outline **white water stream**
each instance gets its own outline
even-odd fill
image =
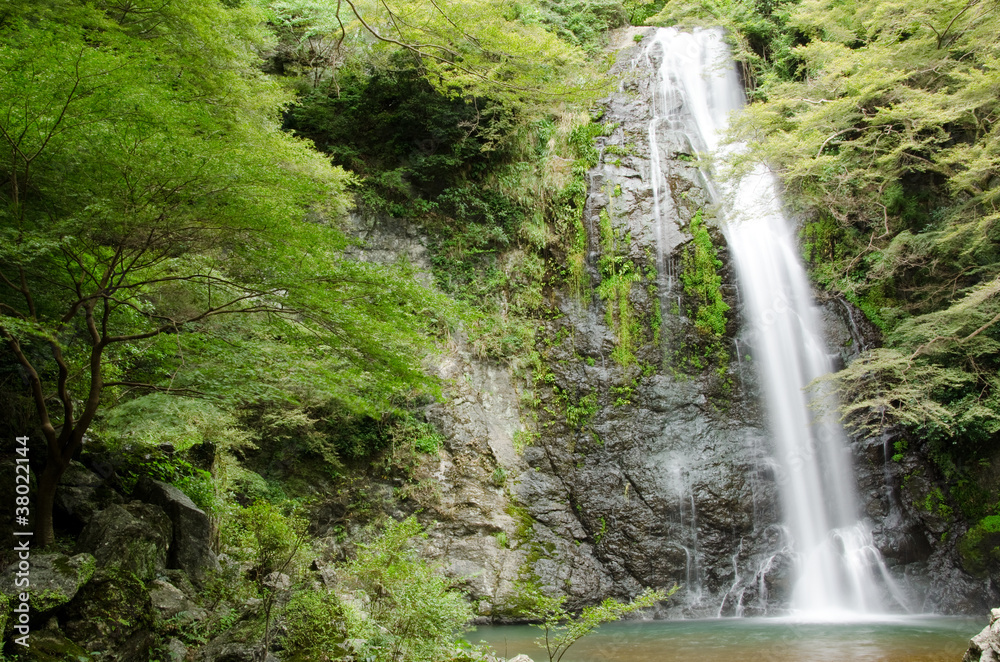
[[[804,616],[829,619],[884,612],[888,606],[880,600],[881,587],[898,596],[867,526],[860,520],[851,460],[843,432],[837,423],[817,421],[805,386],[832,369],[822,338],[820,322],[789,221],[784,217],[773,176],[762,166],[736,181],[707,182],[711,194],[721,205],[725,218],[724,230],[739,278],[739,286],[751,332],[749,351],[759,373],[777,464],[784,523],[796,561],[796,579],[791,608]],[[658,77],[649,132],[656,218],[661,227],[671,206],[665,194],[657,133],[665,130],[683,132],[697,152],[724,157],[740,147],[720,144],[730,114],[743,106],[743,90],[720,30],[701,30],[686,34],[666,27],[657,31],[647,48],[647,56],[655,63]],[[666,264],[662,249],[658,264]]]

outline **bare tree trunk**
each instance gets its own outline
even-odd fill
[[[68,464],[62,457],[48,457],[45,467],[38,479],[35,508],[35,521],[34,526],[35,544],[42,548],[54,543],[53,513],[54,497],[59,481]]]

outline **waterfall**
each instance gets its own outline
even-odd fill
[[[724,230],[737,271],[746,319],[750,329],[742,350],[751,354],[759,377],[776,457],[784,523],[796,563],[795,587],[790,607],[799,613],[825,618],[840,614],[877,613],[886,609],[880,598],[881,586],[896,594],[868,527],[860,520],[851,460],[844,433],[837,423],[819,420],[810,406],[810,396],[805,386],[831,370],[807,276],[801,263],[790,222],[783,215],[773,176],[762,166],[737,180],[715,182],[705,173],[706,186],[725,216]],[[655,218],[659,227],[664,223],[661,178],[664,170],[656,135],[662,131],[682,132],[696,152],[721,156],[740,147],[720,144],[730,114],[743,106],[742,86],[720,30],[700,30],[688,34],[664,27],[650,41],[645,52],[657,71],[650,135]]]

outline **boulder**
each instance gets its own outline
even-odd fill
[[[165,647],[166,662],[183,662],[187,659],[188,649],[180,640],[173,638],[168,641]]]
[[[72,461],[61,478],[54,500],[53,515],[58,526],[71,530],[77,533],[85,527],[96,513],[112,504],[120,504],[125,501],[120,495],[108,486],[103,479],[78,462]]]
[[[272,572],[265,577],[263,581],[263,586],[277,592],[287,592],[291,587],[291,581],[289,576],[283,573],[276,572]]]
[[[16,574],[19,570],[19,562],[12,563],[0,577],[0,592],[12,600],[22,591],[30,593],[29,604],[37,614],[44,614],[70,602],[78,592],[94,575],[96,564],[95,558],[91,554],[83,553],[70,557],[63,554],[50,553],[48,554],[32,554],[30,560],[30,586],[25,589],[15,586]]]
[[[138,483],[134,492],[137,498],[160,507],[167,515],[173,525],[173,533],[168,561],[170,567],[184,570],[195,583],[201,584],[207,579],[209,572],[219,570],[220,566],[215,554],[211,548],[212,524],[207,514],[193,503],[190,498],[173,485],[143,477]]]
[[[71,639],[91,651],[101,652],[101,662],[147,662],[154,640],[152,633],[154,622],[153,608],[149,593],[142,582],[129,571],[118,568],[107,567],[98,569],[91,580],[66,607],[64,612],[65,632]]]
[[[58,629],[46,628],[30,632],[30,647],[21,653],[17,659],[26,662],[91,662],[96,659],[85,650],[70,640]]]
[[[262,654],[260,643],[245,643],[230,641],[224,641],[222,636],[200,650],[197,658],[198,662],[262,662],[278,662],[277,658],[269,651]]]
[[[150,588],[150,597],[154,611],[160,621],[174,619],[178,625],[185,626],[197,621],[205,620],[207,613],[195,603],[187,597],[183,591],[166,581],[159,579],[154,581]]]
[[[1000,662],[1000,609],[991,609],[988,626],[970,640],[970,645],[963,658],[963,662]]]
[[[172,524],[160,506],[134,501],[124,506],[113,505],[95,515],[83,531],[77,543],[77,550],[92,553],[96,558],[99,567],[116,568],[132,572],[143,581],[148,581],[155,577],[157,572],[166,566],[168,547],[172,538]]]

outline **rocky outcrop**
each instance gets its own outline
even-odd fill
[[[989,618],[989,624],[977,635],[972,638],[968,649],[963,657],[962,662],[1000,662],[1000,609],[992,609]]]
[[[173,485],[143,477],[138,483],[135,489],[135,496],[146,502],[160,507],[166,514],[172,525],[172,535],[169,552],[168,565],[185,571],[190,579],[197,583],[204,582],[211,572],[219,570],[219,564],[211,545],[212,525],[208,515],[194,504],[191,499]]]
[[[752,330],[743,325],[740,299],[721,231],[710,230],[721,257],[722,294],[731,311],[723,342],[729,364],[705,367],[681,279],[690,222],[699,209],[713,227],[713,200],[691,142],[677,126],[660,121],[651,140],[652,71],[660,55],[634,43],[650,30],[635,27],[617,34],[618,60],[612,73],[620,76],[621,89],[604,101],[603,121],[611,130],[597,139],[600,163],[587,174],[588,194],[583,220],[587,232],[589,292],[579,299],[557,285],[544,292],[550,308],[536,335],[542,366],[532,375],[479,359],[457,333],[450,351],[432,366],[448,384],[445,402],[428,407],[427,417],[446,437],[444,449],[414,473],[418,488],[407,486],[403,510],[419,509],[431,528],[423,550],[469,589],[483,620],[503,620],[511,615],[505,606],[518,580],[533,579],[576,609],[611,595],[628,599],[644,587],[681,587],[661,614],[697,616],[779,614],[791,599],[795,560],[782,520],[777,488],[782,480],[759,401]],[[928,459],[911,453],[901,462],[892,460],[893,437],[853,440],[859,495],[887,574],[885,603],[917,611],[970,612],[986,606],[1000,582],[974,577],[960,567],[956,546],[965,530],[944,510],[924,507],[939,482]],[[640,329],[633,362],[614,359],[619,338],[606,302],[597,295],[601,283],[602,227],[613,232],[622,255],[642,277],[627,297]],[[843,366],[880,342],[879,333],[850,302],[817,293],[826,328],[828,352]],[[425,272],[431,271],[424,239],[413,227],[392,219],[364,222],[352,219],[366,246],[358,249],[364,259],[391,263],[401,254]],[[654,191],[650,154],[654,144],[660,155],[662,179]]]
[[[156,579],[149,588],[150,598],[154,612],[159,622],[164,622],[172,619],[178,625],[182,627],[188,626],[195,622],[207,619],[207,612],[190,599],[183,591],[163,579]]]

